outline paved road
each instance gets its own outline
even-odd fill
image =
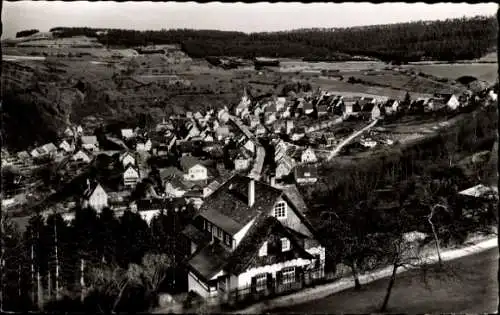
[[[357,131],[352,134],[347,138],[340,143],[331,153],[327,160],[331,160],[333,157],[337,156],[344,146],[348,144],[354,139],[377,124],[378,120],[378,118],[371,123],[360,130]]]
[[[446,262],[448,269],[453,272],[454,276],[446,276],[435,274],[431,274],[427,276],[428,283],[426,287],[422,280],[422,272],[412,270],[398,275],[389,304],[388,312],[395,313],[494,313],[498,306],[498,284],[497,280],[498,260],[498,247],[455,260]],[[270,313],[366,313],[377,312],[379,307],[382,302],[389,279],[383,279],[365,285],[359,293],[351,289],[317,300],[284,308],[275,309],[265,312]]]

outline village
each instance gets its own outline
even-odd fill
[[[118,218],[126,211],[137,213],[149,224],[158,214],[167,211],[181,212],[192,206],[197,213],[181,233],[189,240],[186,246],[187,290],[205,298],[239,299],[246,294],[261,293],[268,296],[272,281],[274,294],[298,290],[299,272],[307,273],[306,284],[325,278],[325,248],[315,237],[314,229],[306,216],[307,207],[297,187],[317,183],[319,176],[317,168],[337,156],[346,156],[379,148],[399,145],[408,139],[407,133],[392,133],[383,127],[375,127],[383,122],[390,124],[409,117],[452,115],[472,111],[478,106],[488,106],[498,99],[492,88],[476,94],[438,94],[428,99],[394,99],[346,95],[320,90],[287,97],[269,97],[257,100],[251,98],[245,88],[240,102],[231,108],[214,109],[163,118],[159,124],[149,129],[130,126],[111,132],[88,130],[79,125],[67,125],[58,143],[48,143],[26,151],[11,153],[2,148],[2,170],[10,169],[13,175],[2,191],[2,208],[19,216],[27,209],[41,209],[44,218],[56,212],[69,222],[74,219],[76,206],[92,209],[99,213],[106,208],[111,209]],[[66,190],[62,198],[51,198],[77,178],[83,179],[86,184],[73,190]],[[50,167],[50,176],[39,170]],[[435,124],[434,132],[447,124]],[[257,260],[251,259],[258,250]]]

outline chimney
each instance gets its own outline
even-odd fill
[[[251,207],[254,205],[255,199],[255,180],[252,178],[251,178],[248,185],[248,206]]]

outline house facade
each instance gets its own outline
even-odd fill
[[[135,165],[135,159],[133,155],[129,152],[126,152],[122,154],[119,159],[125,169],[128,165]]]
[[[89,207],[93,209],[99,213],[103,209],[108,206],[108,195],[101,185],[99,183],[95,182],[92,183],[88,182],[88,186],[84,193],[82,200],[82,207],[85,208]]]
[[[123,182],[125,187],[132,188],[136,186],[140,179],[139,172],[134,166],[130,165],[126,168],[126,169],[123,174]]]
[[[315,152],[311,149],[313,148],[308,148],[302,152],[301,157],[301,162],[304,163],[315,163],[317,162],[317,158]]]
[[[317,270],[314,276],[322,279],[325,250],[315,238],[313,228],[289,197],[282,191],[266,184],[246,177],[235,175],[207,198],[193,222],[183,232],[188,241],[191,254],[186,263],[188,270],[188,288],[205,298],[215,298],[226,299],[236,292],[244,292],[267,295],[271,292],[285,292],[289,290],[301,288],[304,280],[303,271]]]

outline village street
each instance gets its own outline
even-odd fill
[[[331,153],[327,160],[331,160],[334,157],[338,155],[338,154],[342,149],[344,147],[348,144],[354,139],[377,124],[378,120],[379,119],[376,119],[368,125],[361,129],[353,133],[339,144]]]

